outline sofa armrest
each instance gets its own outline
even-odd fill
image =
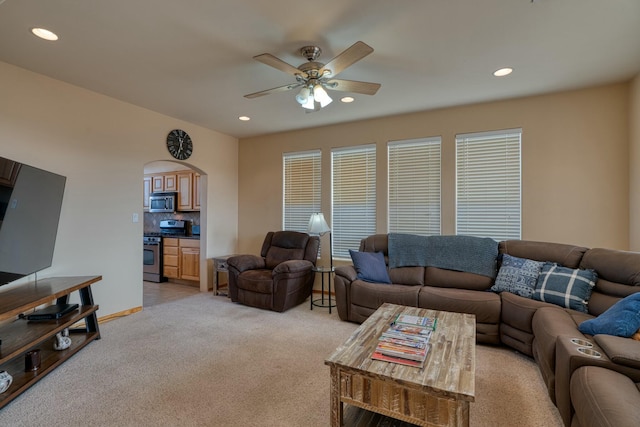
[[[350,291],[351,283],[356,280],[357,274],[353,265],[347,265],[343,266],[335,267],[335,272],[334,285],[336,306],[340,319],[344,321],[353,321],[350,317],[351,307],[351,293]]]
[[[600,353],[600,356],[591,356],[583,354],[579,350],[580,346],[572,343],[570,338],[583,338],[577,335],[571,336],[562,335],[557,337],[556,346],[555,393],[555,403],[565,424],[570,426],[573,413],[570,394],[570,383],[571,377],[576,370],[583,366],[597,366],[618,372],[629,377],[633,382],[640,382],[640,362],[633,362],[640,358],[637,354],[640,350],[640,342],[636,342],[630,338],[623,338],[611,336],[597,335],[592,339],[593,345],[592,349]]]
[[[622,374],[605,368],[590,366],[583,366],[574,372],[571,379],[570,390],[572,405],[575,409],[575,414],[572,420],[572,426],[640,426],[640,392],[632,380]]]
[[[349,282],[355,281],[357,277],[357,273],[353,265],[348,265],[344,266],[340,266],[335,268],[335,274],[344,278]]]
[[[633,339],[609,335],[600,334],[594,336],[594,339],[611,361],[617,364],[637,369],[640,369],[640,342]]]
[[[228,258],[227,263],[230,268],[234,268],[240,273],[244,271],[258,269],[265,269],[265,262],[264,258],[254,255],[246,255],[238,255]]]
[[[273,269],[272,274],[274,275],[284,273],[296,273],[310,271],[313,267],[313,263],[309,261],[305,260],[289,260],[283,262],[279,264]]]

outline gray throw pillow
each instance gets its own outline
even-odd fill
[[[502,263],[496,278],[495,283],[490,289],[497,293],[505,291],[527,298],[532,298],[535,290],[538,277],[545,262],[541,262],[517,257],[506,254],[502,254]]]

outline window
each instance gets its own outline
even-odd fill
[[[309,220],[312,213],[321,211],[321,153],[319,149],[314,151],[291,153],[284,153],[283,159],[283,230],[307,232]]]
[[[388,231],[393,232],[426,235],[440,235],[441,228],[441,137],[433,138],[388,142]]]
[[[348,249],[358,250],[361,239],[376,233],[376,145],[363,146],[337,149],[332,150],[332,223],[333,253],[336,258],[350,259]]]
[[[456,234],[493,238],[497,240],[520,239],[521,229],[521,129],[458,135],[456,135],[456,169],[457,173],[456,192]]]

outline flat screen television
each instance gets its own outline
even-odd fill
[[[0,156],[0,286],[51,266],[52,262],[60,215],[65,185],[66,177],[8,159]]]

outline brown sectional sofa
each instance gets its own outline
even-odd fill
[[[477,274],[447,270],[434,267],[405,267],[389,269],[389,274],[392,284],[384,285],[357,280],[357,274],[353,266],[336,267],[335,286],[337,310],[341,319],[361,323],[386,302],[391,303],[447,311],[465,312],[476,315],[477,341],[496,344],[500,343],[499,331],[501,302],[498,294],[485,292],[493,283],[492,279]],[[386,234],[377,234],[362,240],[359,251],[374,252],[383,252],[388,259],[388,242]]]
[[[597,410],[597,397],[574,394],[572,390],[599,374],[575,373],[583,366],[599,366],[618,373],[604,375],[613,381],[624,380],[625,384],[640,383],[640,341],[604,335],[585,336],[577,328],[583,321],[598,316],[627,295],[640,291],[640,253],[601,249],[593,249],[565,244],[512,240],[499,243],[497,252],[531,260],[554,262],[570,268],[593,269],[599,276],[589,300],[587,313],[524,297],[508,292],[497,293],[490,291],[495,279],[475,274],[429,267],[404,267],[388,269],[392,284],[371,283],[358,279],[355,268],[351,265],[336,267],[335,286],[337,309],[341,319],[361,323],[384,302],[448,311],[469,313],[476,315],[477,337],[479,343],[507,345],[535,359],[548,389],[549,396],[558,408],[566,425],[578,426],[599,425],[589,413]],[[640,396],[637,396],[635,407],[604,411],[616,426],[631,425],[640,410]],[[360,252],[382,252],[388,262],[388,234],[378,234],[362,239],[360,246]],[[571,342],[571,338],[579,338],[590,341],[602,357],[596,358],[578,352],[578,346]],[[617,400],[602,400],[603,407]],[[604,389],[618,390],[613,384]],[[623,404],[628,401],[626,397],[618,400]]]
[[[572,419],[571,427],[609,426],[613,427],[624,426],[640,426],[640,410],[638,406],[640,399],[640,382],[634,381],[628,377],[613,370],[594,366],[584,366],[575,370],[571,379],[571,394],[573,404],[577,409]]]

